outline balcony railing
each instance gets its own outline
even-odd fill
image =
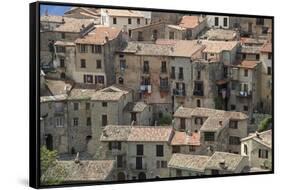
[[[193,93],[194,96],[204,96],[204,92],[201,90],[194,90]]]
[[[251,97],[252,95],[252,91],[243,91],[239,90],[241,91],[237,91],[237,96],[240,97]]]
[[[183,89],[173,89],[173,95],[176,96],[185,96],[186,94],[185,90]]]

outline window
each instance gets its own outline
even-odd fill
[[[271,72],[271,67],[267,67],[267,75],[271,75],[272,71]]]
[[[94,45],[90,46],[92,47],[92,53],[100,54],[102,51],[101,45]]]
[[[84,83],[93,83],[93,75],[84,75]]]
[[[201,107],[201,100],[199,99],[196,100],[197,106],[197,107]]]
[[[194,88],[193,95],[196,96],[204,96],[203,85],[203,81],[194,81]]]
[[[132,112],[131,115],[131,122],[134,122],[132,121],[136,122],[137,121],[137,117],[136,112]]]
[[[97,69],[101,69],[102,68],[101,61],[102,60],[96,60],[96,67]]]
[[[91,117],[87,117],[86,121],[86,125],[89,126],[91,126]]]
[[[180,118],[180,128],[181,130],[185,130],[186,129],[185,120],[184,118]]]
[[[106,126],[107,124],[107,115],[102,115],[102,126]]]
[[[197,80],[200,80],[201,78],[201,71],[197,71]]]
[[[90,110],[90,103],[88,102],[87,101],[85,105],[86,109],[86,110]]]
[[[176,169],[176,177],[181,177],[182,175],[182,170],[178,169]]]
[[[137,144],[136,147],[136,155],[141,155],[139,156],[143,155],[143,151],[144,149],[143,144]]]
[[[113,24],[117,24],[117,18],[115,16],[113,19]]]
[[[138,41],[143,41],[142,31],[141,33],[141,31],[138,31]]]
[[[137,18],[137,24],[140,24],[140,18]]]
[[[189,152],[195,152],[196,151],[196,147],[192,145],[190,145],[189,148]]]
[[[82,68],[86,68],[86,60],[85,59],[81,59],[80,62],[80,67]]]
[[[131,18],[128,18],[128,24],[131,24],[132,20],[131,22]]]
[[[59,53],[64,53],[66,51],[65,47],[61,46],[56,46],[56,52]]]
[[[168,82],[168,78],[160,78],[160,89],[161,87],[163,91],[163,89],[168,89],[168,85],[169,87]]]
[[[58,127],[63,127],[64,125],[64,118],[62,117],[57,117],[55,120],[55,126]]]
[[[62,57],[60,60],[60,67],[64,68],[65,66],[65,61]]]
[[[174,35],[175,33],[171,31],[169,33],[169,39],[174,39],[175,38]]]
[[[248,77],[248,70],[246,69],[244,69],[244,76],[247,77]]]
[[[174,79],[175,79],[175,67],[171,67],[171,78]]]
[[[256,54],[256,60],[259,60],[260,59],[260,55],[258,54]]]
[[[164,149],[163,145],[156,145],[156,156],[159,157],[163,157],[164,155]]]
[[[107,102],[102,102],[102,107],[107,107]]]
[[[218,26],[219,24],[219,18],[217,17],[215,17],[215,26]]]
[[[226,27],[228,26],[228,19],[227,18],[223,18],[223,26]]]
[[[104,84],[104,76],[98,75],[96,75],[95,78],[95,84]]]
[[[120,70],[123,71],[126,69],[126,60],[125,59],[121,59],[120,62]]]
[[[232,145],[240,145],[240,138],[235,136],[229,136],[229,144]]]
[[[117,155],[117,168],[122,168],[123,166],[123,156],[121,155]]]
[[[243,106],[243,110],[246,111],[248,111],[248,106]]]
[[[87,53],[87,46],[84,44],[80,44],[79,47],[79,52],[82,53]]]
[[[78,126],[79,122],[79,119],[77,118],[73,118],[73,126]]]
[[[146,17],[145,22],[146,26],[148,23],[148,19]]]
[[[196,126],[198,124],[203,125],[203,118],[199,117],[195,117],[195,121],[194,119]]]
[[[256,25],[264,25],[264,19],[262,18],[257,18],[256,21]]]
[[[260,158],[267,159],[268,157],[268,150],[260,149],[259,148],[259,153],[258,157]]]
[[[172,146],[172,153],[180,153],[180,146]]]
[[[161,164],[161,168],[167,168],[167,161],[163,161],[162,159]]]
[[[64,39],[65,39],[65,33],[61,33],[61,38]]]
[[[246,144],[245,143],[243,147],[244,151],[244,154],[247,155],[248,155],[248,148]]]
[[[234,129],[238,129],[238,121],[232,120],[230,120],[229,127],[230,128]]]
[[[166,61],[162,61],[161,64],[161,71],[162,73],[166,73],[167,72]]]
[[[79,103],[75,102],[74,104],[73,102],[73,109],[77,111],[79,108]]]
[[[149,62],[148,61],[144,61],[143,69],[143,73],[149,73]]]
[[[230,107],[231,110],[235,110],[236,109],[236,105],[233,105],[233,103]]]
[[[153,30],[153,40],[157,40],[158,36],[158,31],[157,30]]]
[[[129,31],[129,37],[131,37],[131,33],[132,33],[131,29],[127,30]]]
[[[181,80],[185,79],[184,78],[183,73],[183,68],[181,67],[179,67],[179,74],[178,78]]]
[[[268,59],[271,60],[272,58],[272,53],[268,53]]]
[[[109,144],[109,150],[116,149],[114,150],[118,149],[116,150],[121,150],[122,149],[122,145],[121,142],[117,142],[116,141],[112,142],[109,142],[108,146]]]
[[[204,140],[207,141],[214,141],[215,139],[215,133],[213,132],[204,132]]]

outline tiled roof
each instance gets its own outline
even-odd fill
[[[124,109],[124,111],[129,112],[142,112],[148,105],[146,103],[142,102],[131,102],[127,103],[127,104]]]
[[[170,141],[173,130],[171,126],[152,126],[154,127],[148,126],[134,126],[132,128],[128,138],[128,141],[135,142],[168,142]]]
[[[72,88],[72,84],[69,83],[63,80],[47,79],[45,80],[45,84],[50,92],[51,92],[52,95],[67,94],[71,89]]]
[[[255,134],[253,134],[249,135],[249,136],[242,139],[240,140],[243,141],[249,140],[251,139],[256,141],[270,148],[272,147],[272,130],[268,130],[266,131],[258,133],[257,131]]]
[[[223,115],[225,117],[229,117],[230,119],[237,120],[243,120],[248,118],[249,117],[245,114],[241,112],[227,111],[213,109],[207,108],[198,107],[194,108],[190,108],[182,107],[182,106],[178,108],[174,114],[174,117],[184,118],[199,117],[209,117],[214,116],[214,117]]]
[[[183,154],[175,153],[177,154],[173,154],[168,164],[168,167],[171,168],[186,170],[189,170],[199,172],[204,172],[205,170],[206,165],[210,157],[208,156],[197,155]]]
[[[199,20],[199,16],[183,16],[179,24],[180,27],[189,28],[194,28],[200,24]]]
[[[272,51],[272,43],[268,42],[264,44],[261,49],[261,52],[271,53]]]
[[[200,129],[200,131],[211,131],[213,132],[221,129],[225,127],[229,122],[230,116],[227,114],[217,114],[217,113],[213,115],[206,120]]]
[[[70,32],[79,33],[81,30],[89,25],[94,23],[95,22],[91,19],[82,19],[68,18],[65,22],[58,27],[54,29],[54,31],[63,32]]]
[[[194,131],[192,134],[189,134],[185,132],[175,131],[175,133],[171,141],[171,145],[188,145],[199,146],[200,144],[200,132],[195,133]]]
[[[120,100],[121,97],[126,94],[130,92],[129,91],[123,90],[115,86],[111,86],[106,88],[105,88],[101,90],[97,91],[92,95],[91,100],[100,101],[116,101]]]
[[[259,63],[261,62],[259,61],[253,61],[247,60],[243,60],[240,64],[233,66],[236,67],[237,67],[249,69],[254,69],[258,64]]]
[[[122,17],[145,17],[138,11],[129,10],[113,9],[105,9],[105,11],[109,16]]]
[[[220,53],[225,50],[225,51],[229,51],[233,49],[235,47],[236,47],[239,42],[237,41],[218,41],[204,40],[200,40],[202,44],[206,46],[206,47],[203,51],[203,52],[212,53]]]
[[[49,168],[46,173],[45,175],[55,177],[53,178],[58,178],[63,177],[63,181],[69,182],[70,181],[74,182],[75,181],[100,181],[107,180],[112,171],[113,170],[115,161],[113,160],[82,160],[78,163],[76,163],[72,160],[68,161],[57,161],[57,165],[53,168]],[[62,174],[57,172],[58,168],[63,168],[65,172],[65,176],[59,176]]]
[[[71,16],[73,13],[73,12],[79,9],[81,9],[81,11],[79,13],[83,15],[92,16],[94,18],[98,17],[99,15],[100,17],[100,9],[93,8],[79,7],[72,7],[72,8],[64,13],[66,17],[67,16]]]
[[[133,53],[137,55],[151,55],[164,56],[185,57],[192,57],[193,54],[199,51],[204,48],[202,45],[196,43],[196,41],[186,40],[182,40],[174,41],[176,40],[171,41],[163,39],[161,41],[160,39],[155,42],[157,43],[143,42],[128,42],[127,46],[120,49],[120,52],[129,53]]]
[[[239,165],[240,163],[245,157],[238,154],[234,154],[225,152],[215,152],[208,161],[206,165],[206,169],[223,170],[231,171],[235,171]]]
[[[92,95],[96,92],[96,89],[92,89],[78,88],[74,87],[71,91],[69,95],[68,99],[71,100],[91,99]]]
[[[127,141],[128,137],[132,127],[131,126],[113,125],[107,125],[104,129],[101,136],[100,140],[103,141]]]
[[[237,32],[233,30],[219,29],[211,29],[207,31],[202,37],[203,38],[210,40],[235,40],[237,36]]]
[[[107,36],[109,41],[110,41],[116,38],[119,34],[121,30],[113,27],[98,26],[92,31],[86,35],[80,38],[78,38],[75,42],[75,43],[84,44],[98,44],[102,45],[106,43],[106,38]]]

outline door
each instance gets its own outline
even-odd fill
[[[136,157],[136,169],[142,169],[142,157]]]

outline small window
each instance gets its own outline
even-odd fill
[[[229,128],[236,129],[238,129],[238,121],[232,120],[231,120],[229,124]]]
[[[235,110],[236,109],[236,105],[233,105],[233,103],[230,107],[231,110]]]
[[[77,118],[73,118],[73,126],[78,126],[79,122],[79,119]]]
[[[102,107],[107,107],[107,102],[102,102]]]
[[[243,147],[244,151],[244,154],[247,155],[248,155],[248,148],[246,144],[245,143]]]
[[[161,164],[161,168],[167,168],[167,161],[163,161],[162,159]]]
[[[260,149],[259,150],[259,157],[258,155],[259,158],[268,159],[268,150]]]
[[[140,18],[137,18],[137,24],[140,24]]]
[[[272,74],[271,67],[267,67],[267,75],[271,75]]]
[[[60,61],[60,67],[63,68],[65,67],[65,59],[61,58]]]
[[[244,69],[244,76],[247,77],[248,77],[248,69]]]
[[[97,69],[101,69],[102,68],[101,61],[102,60],[96,60],[96,67]]]
[[[90,103],[88,102],[86,102],[86,107],[85,105],[86,109],[86,110],[90,110]]]
[[[159,157],[163,157],[164,155],[164,149],[163,145],[156,145],[156,156]]]
[[[143,144],[137,144],[136,147],[136,155],[142,156],[143,155],[143,151],[144,149]]]
[[[128,24],[131,24],[132,20],[131,22],[131,18],[128,18]]]
[[[172,153],[180,153],[180,146],[172,146]]]
[[[256,54],[256,60],[259,60],[260,59],[260,55],[258,54]]]
[[[215,26],[218,26],[219,24],[219,17],[215,17]]]
[[[228,20],[229,19],[225,18],[223,20],[223,26],[226,27],[228,26]]]
[[[162,73],[166,73],[167,71],[167,69],[166,64],[167,66],[166,61],[162,61],[161,64],[161,71]]]
[[[65,33],[61,33],[61,38],[64,39],[65,39]]]
[[[113,19],[113,24],[117,24],[117,18],[115,16]]]
[[[94,45],[90,46],[92,47],[92,53],[100,54],[102,51],[101,45]]]
[[[87,53],[87,46],[84,44],[80,44],[79,47],[79,52],[82,53]]]
[[[232,145],[240,145],[240,138],[235,136],[229,136],[229,144]]]
[[[213,132],[204,132],[204,140],[207,141],[214,141],[215,139],[215,133]]]
[[[268,53],[268,59],[271,60],[272,58],[272,53]]]
[[[91,126],[91,117],[87,117],[86,124],[87,126]]]
[[[248,111],[248,106],[243,106],[243,110],[246,111]]]
[[[169,39],[174,39],[175,37],[175,33],[172,31],[170,31],[169,34]]]
[[[85,59],[81,59],[80,62],[80,67],[82,68],[86,68],[86,60]]]
[[[84,83],[93,83],[93,75],[84,75]]]
[[[102,115],[102,126],[106,126],[107,124],[107,115]]]
[[[74,104],[73,102],[73,109],[75,110],[79,110],[79,103],[75,102]]]
[[[189,148],[189,152],[195,152],[196,151],[196,147],[192,145],[190,145]]]
[[[196,125],[201,124],[199,125],[203,125],[203,118],[199,117],[195,117],[195,120],[194,121]]]
[[[196,100],[197,106],[197,107],[201,107],[201,100],[199,99]]]

